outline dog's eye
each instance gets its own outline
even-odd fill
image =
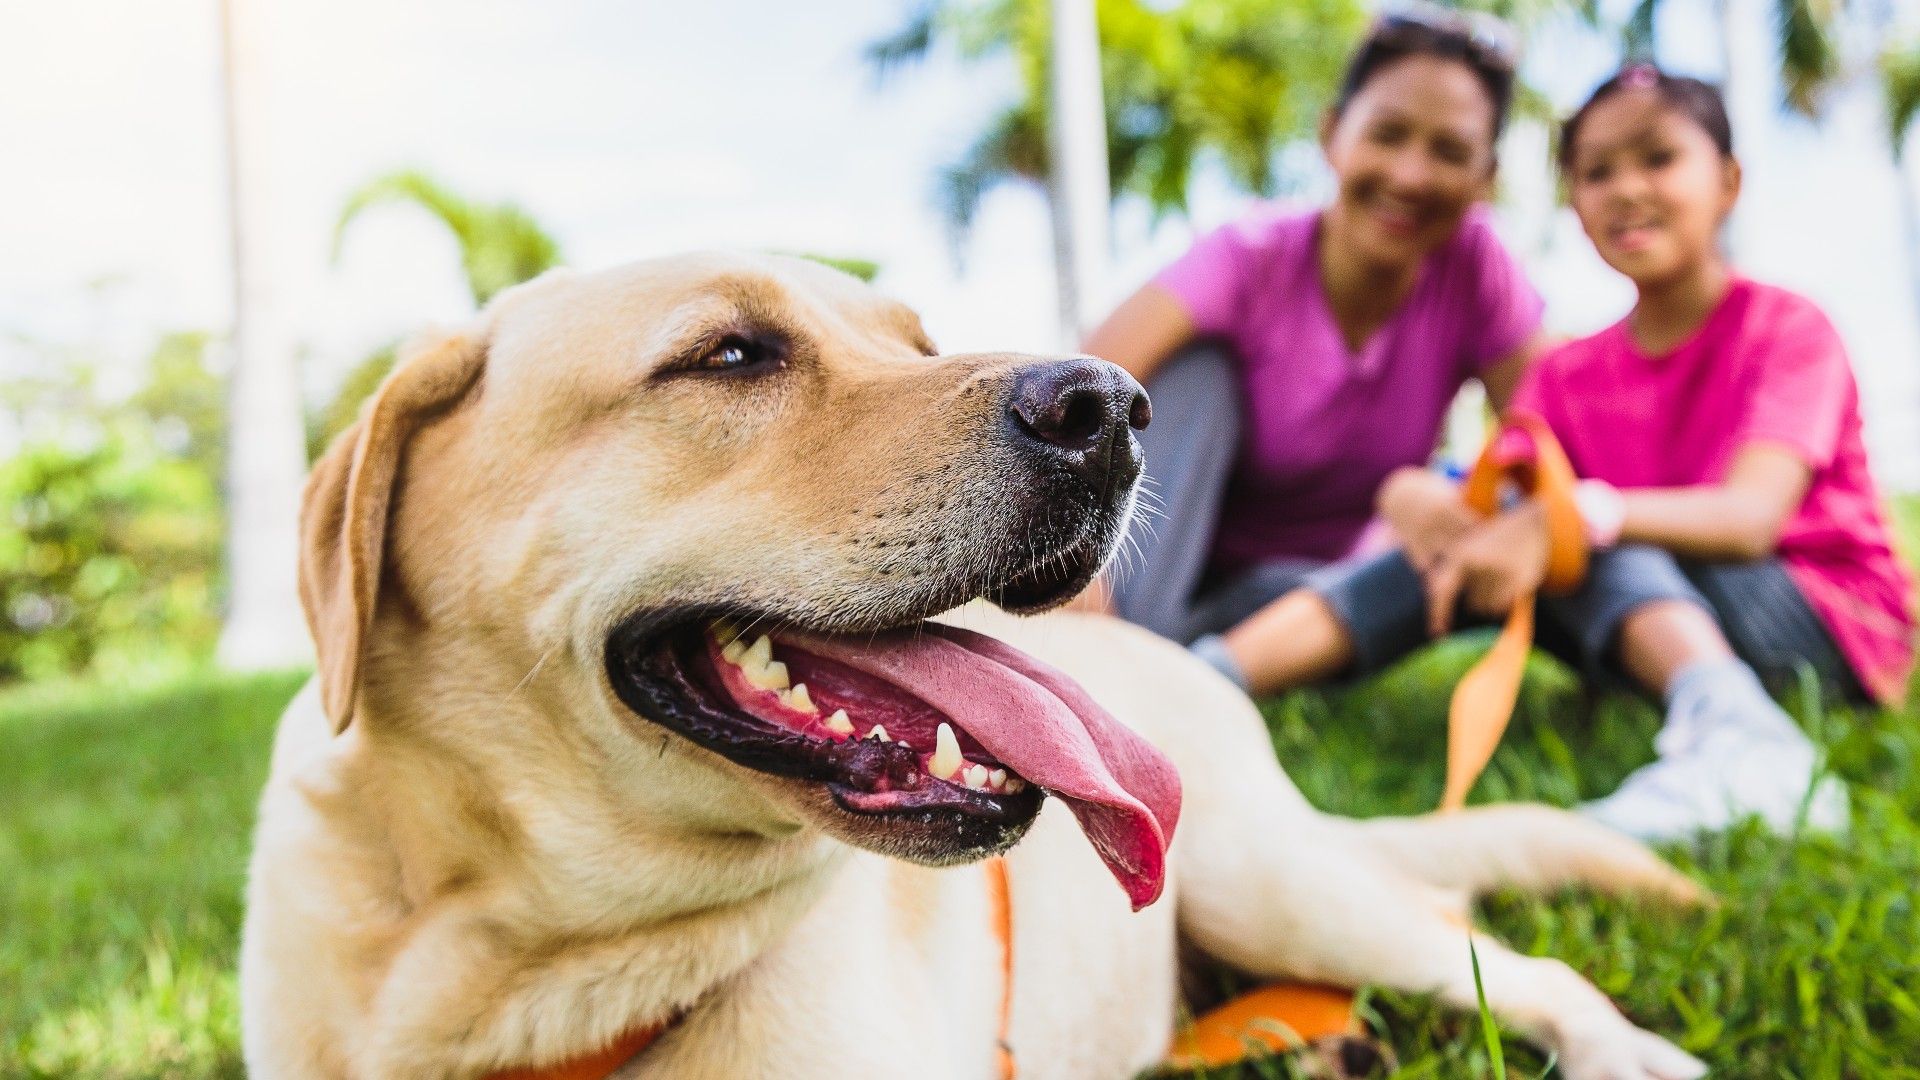
[[[764,345],[743,337],[730,335],[720,341],[693,365],[696,370],[717,371],[736,371],[748,369],[777,359],[773,351]]]

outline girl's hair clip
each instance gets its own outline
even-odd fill
[[[1654,65],[1644,62],[1636,62],[1623,68],[1619,76],[1619,85],[1629,88],[1640,89],[1656,89],[1660,82],[1661,74]]]

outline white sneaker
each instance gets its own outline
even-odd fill
[[[1682,840],[1704,831],[1719,831],[1748,816],[1757,816],[1772,830],[1786,835],[1795,829],[1805,802],[1804,828],[1813,831],[1843,833],[1848,823],[1849,805],[1844,784],[1832,776],[1815,779],[1816,749],[1798,727],[1773,701],[1730,709],[1719,703],[1698,699],[1676,702],[1655,744],[1659,759],[1631,774],[1613,794],[1581,806],[1580,812],[1621,832],[1651,842]]]

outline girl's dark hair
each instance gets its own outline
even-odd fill
[[[1338,116],[1374,76],[1398,61],[1412,56],[1430,56],[1462,63],[1474,74],[1484,88],[1493,107],[1493,137],[1499,137],[1511,106],[1515,73],[1515,50],[1511,29],[1492,16],[1463,14],[1429,4],[1399,8],[1378,18],[1349,61],[1333,110]]]
[[[1626,90],[1641,89],[1652,91],[1664,107],[1679,113],[1706,131],[1723,157],[1732,157],[1732,130],[1725,104],[1719,88],[1698,78],[1668,74],[1649,63],[1635,63],[1627,66],[1597,87],[1589,98],[1562,125],[1558,149],[1558,162],[1563,173],[1570,170],[1580,127],[1593,108],[1600,103]]]

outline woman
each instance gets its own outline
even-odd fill
[[[1118,615],[1185,643],[1232,678],[1256,691],[1333,672],[1320,658],[1338,653],[1337,642],[1302,640],[1303,633],[1352,641],[1346,653],[1367,652],[1370,579],[1354,560],[1382,481],[1397,468],[1425,463],[1437,442],[1448,406],[1465,381],[1479,379],[1496,409],[1503,409],[1528,363],[1543,350],[1540,301],[1477,209],[1495,181],[1495,144],[1509,107],[1513,79],[1512,54],[1454,15],[1388,16],[1377,23],[1350,62],[1339,97],[1322,122],[1321,143],[1339,186],[1331,205],[1305,214],[1262,210],[1211,234],[1119,307],[1088,339],[1085,351],[1117,362],[1149,386],[1156,420],[1144,435],[1151,495],[1161,502],[1134,558],[1110,583],[1109,603]],[[1313,659],[1323,670],[1300,669],[1299,658]]]

